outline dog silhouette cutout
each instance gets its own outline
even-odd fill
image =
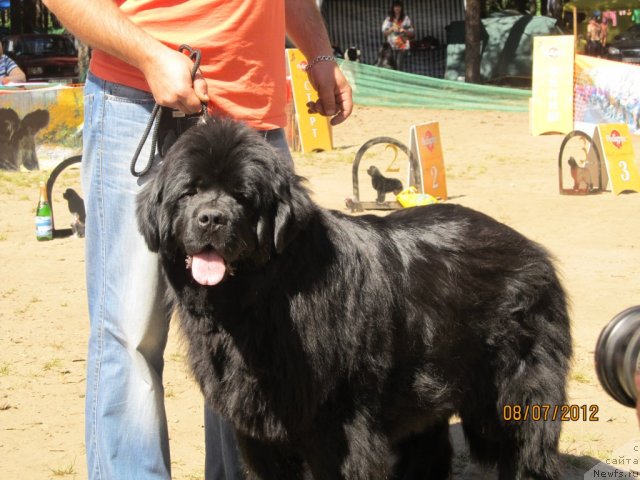
[[[585,188],[583,190],[589,191],[593,190],[593,183],[590,171],[586,163],[584,167],[580,167],[574,157],[569,157],[568,162],[570,169],[571,175],[574,181],[573,190],[577,191],[581,190],[580,186],[584,184]]]
[[[50,115],[47,110],[39,109],[29,113],[22,118],[11,108],[0,108],[0,170],[18,171],[22,165],[28,170],[39,170],[39,163],[36,151],[36,144],[35,135],[49,124]]]
[[[393,193],[396,195],[404,189],[401,181],[395,178],[384,177],[378,168],[372,165],[367,169],[367,173],[372,177],[372,187],[376,190],[377,194],[376,202],[383,203],[387,193]]]

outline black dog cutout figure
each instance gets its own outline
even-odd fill
[[[250,480],[360,480],[449,479],[453,451],[449,437],[449,419],[458,415],[472,458],[498,468],[501,480],[556,480],[562,478],[558,447],[562,423],[559,417],[522,421],[504,417],[505,407],[548,406],[552,410],[566,404],[566,383],[571,361],[572,342],[566,295],[547,249],[501,222],[464,206],[446,203],[402,209],[385,216],[367,215],[355,216],[317,206],[301,178],[255,130],[229,119],[209,119],[182,134],[137,198],[138,226],[150,250],[157,253],[168,284],[166,303],[174,306],[188,349],[188,364],[208,404],[233,425]]]
[[[387,193],[393,193],[396,195],[400,193],[403,189],[402,182],[398,179],[386,177],[380,172],[378,168],[372,165],[367,169],[367,173],[371,176],[373,188],[376,190],[377,194],[376,203],[383,203]]]
[[[82,198],[73,188],[67,188],[63,193],[63,197],[67,202],[69,211],[70,211],[74,218],[73,222],[71,224],[73,235],[79,238],[83,238],[85,233],[86,212],[84,202]]]
[[[35,134],[49,124],[50,115],[47,110],[39,109],[29,113],[21,120],[16,112],[9,108],[0,108],[0,170],[18,171],[22,165],[29,170],[39,170],[39,165],[36,150]]]

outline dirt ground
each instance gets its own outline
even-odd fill
[[[600,388],[594,369],[594,347],[599,332],[612,317],[625,308],[640,303],[640,194],[559,195],[558,188],[558,153],[563,136],[553,135],[534,137],[529,134],[527,113],[465,112],[357,107],[351,119],[334,130],[334,151],[295,156],[298,173],[306,177],[317,201],[325,207],[345,210],[345,198],[352,195],[352,164],[356,151],[366,140],[385,134],[407,143],[411,125],[439,121],[442,138],[449,202],[460,203],[491,215],[546,246],[554,255],[570,298],[575,353],[569,388],[569,404],[582,406],[578,417],[564,423],[561,444],[565,469],[562,479],[600,478],[600,470],[615,478],[639,478],[640,474],[628,473],[615,475],[614,468],[639,470],[640,430],[633,410],[617,404]],[[38,194],[38,182],[45,172],[0,173],[0,391],[0,479],[86,478],[83,432],[83,411],[88,325],[84,281],[84,240],[72,237],[37,243],[34,234],[34,210]],[[166,358],[165,383],[174,479],[203,479],[203,430],[201,394],[189,376],[184,361],[184,348],[173,325]],[[455,478],[492,478],[491,473],[470,468],[457,420],[451,422],[456,449]],[[363,159],[360,176],[361,200],[375,200],[364,168],[372,162],[385,169],[394,152],[381,148]],[[78,170],[68,170],[58,181],[54,192],[57,226],[67,226],[66,207],[58,192],[67,186],[78,186]],[[640,154],[640,137],[633,138],[637,159]]]

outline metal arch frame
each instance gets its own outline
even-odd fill
[[[418,160],[411,150],[403,143],[394,138],[385,136],[381,136],[372,138],[363,144],[357,152],[353,163],[352,170],[353,196],[352,203],[349,207],[352,211],[362,211],[365,209],[373,209],[388,210],[402,208],[397,202],[385,202],[381,204],[374,202],[361,202],[359,196],[359,184],[358,171],[360,162],[366,151],[375,145],[382,144],[388,144],[396,146],[408,157],[411,171],[413,172],[411,180],[415,182],[415,186],[420,193],[424,193]]]
[[[68,158],[59,163],[52,171],[48,178],[46,186],[47,192],[47,196],[51,210],[52,218],[53,234],[54,238],[62,238],[70,236],[73,233],[71,228],[59,229],[55,229],[55,219],[53,201],[52,193],[55,182],[60,173],[68,167],[76,163],[80,163],[82,159],[81,154]]]
[[[602,193],[604,190],[602,175],[602,162],[600,152],[597,146],[593,141],[592,137],[585,132],[580,130],[573,130],[565,136],[561,144],[558,156],[559,188],[559,193],[565,195],[584,195]],[[576,191],[572,189],[567,189],[563,187],[563,167],[562,162],[564,150],[568,142],[575,137],[582,137],[586,139],[595,153],[597,163],[598,177],[598,187],[590,191]]]

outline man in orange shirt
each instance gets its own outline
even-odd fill
[[[82,178],[87,213],[86,230],[86,263],[90,326],[86,405],[86,444],[89,479],[170,479],[169,445],[162,387],[163,353],[167,341],[169,314],[164,298],[164,282],[156,255],[149,252],[136,227],[135,196],[154,171],[138,179],[130,173],[130,163],[155,103],[190,113],[199,112],[204,101],[211,112],[234,117],[260,131],[281,152],[282,161],[292,162],[282,130],[285,123],[285,32],[309,60],[308,75],[320,98],[309,106],[310,110],[330,117],[334,126],[348,118],[352,109],[351,90],[332,57],[332,49],[321,17],[314,0],[44,0],[47,6],[71,32],[94,49],[85,88]],[[232,431],[212,411],[206,414],[207,459],[206,474],[208,479],[241,479]],[[183,43],[202,50],[202,61],[197,76],[191,79],[192,60],[176,48]],[[147,159],[149,148],[139,156]]]

